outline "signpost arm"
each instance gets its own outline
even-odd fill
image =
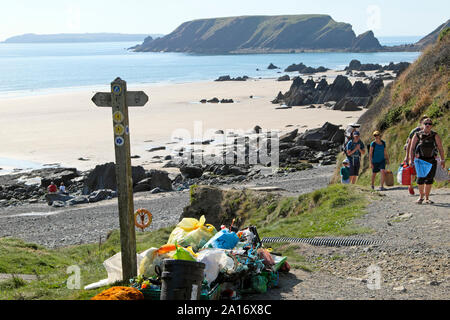
[[[123,280],[131,279],[137,275],[136,240],[134,221],[134,211],[132,181],[132,175],[130,151],[129,122],[127,100],[127,91],[126,82],[118,78],[111,83],[112,113],[113,113],[114,133],[115,154],[116,162],[116,176],[118,196],[121,248],[122,268]]]

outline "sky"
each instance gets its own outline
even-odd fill
[[[392,36],[424,36],[449,19],[450,1],[446,0],[394,0],[274,0],[112,0],[0,0],[0,42],[11,36],[27,33],[47,34],[64,33],[91,33],[104,32],[150,34],[168,34],[183,22],[195,19],[245,15],[317,14],[329,14],[335,21],[351,23],[355,32],[359,34],[372,29],[377,37]]]

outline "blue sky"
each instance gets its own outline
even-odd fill
[[[2,0],[0,15],[0,42],[11,36],[26,33],[51,34],[56,33],[118,32],[123,33],[170,33],[181,23],[193,19],[245,15],[309,14],[313,13],[330,14],[335,21],[351,23],[356,34],[372,29],[376,36],[410,36],[425,35],[450,18],[450,0],[433,0],[429,1],[417,0],[374,0],[370,1],[358,0],[220,0],[77,0],[18,0],[10,1]]]

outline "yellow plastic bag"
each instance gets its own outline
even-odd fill
[[[191,246],[194,251],[197,251],[204,246],[203,245],[207,243],[209,239],[213,237],[217,232],[214,226],[207,224],[205,225],[206,220],[204,216],[201,216],[200,220],[193,218],[184,218],[179,222],[177,226],[172,232],[168,240],[168,244],[175,244],[176,241],[178,245],[185,247]]]

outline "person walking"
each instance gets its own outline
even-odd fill
[[[349,141],[346,147],[346,153],[350,164],[349,168],[350,174],[350,183],[355,184],[359,174],[360,166],[360,161],[361,155],[365,154],[365,148],[364,144],[360,139],[360,135],[359,131],[353,131],[353,139]]]
[[[374,189],[374,184],[377,173],[380,172],[380,191],[386,190],[384,187],[386,165],[389,164],[389,158],[387,153],[385,141],[381,140],[381,135],[379,131],[375,131],[373,134],[375,140],[371,142],[369,149],[369,161],[372,169],[371,188]]]
[[[437,166],[437,162],[436,158],[439,152],[441,161],[440,163],[443,169],[445,166],[445,157],[441,139],[437,133],[431,129],[433,124],[431,118],[426,118],[423,122],[423,129],[420,131],[415,133],[411,141],[409,161],[410,166],[415,166],[414,161],[416,158],[427,162],[432,165],[428,173],[425,177],[418,177],[417,182],[419,189],[420,196],[416,203],[421,204],[423,203],[430,204],[434,203],[429,198]]]
[[[405,145],[404,147],[405,153],[404,164],[408,165],[410,161],[410,151],[412,139],[416,133],[423,129],[423,121],[428,118],[430,118],[426,115],[425,115],[420,118],[419,125],[413,129],[410,132]],[[411,181],[408,189],[409,193],[409,194],[413,195],[415,194],[413,184],[414,180],[415,182],[416,172],[414,168],[415,167],[410,167],[411,173]]]
[[[350,178],[349,163],[350,163],[348,159],[347,158],[343,160],[343,165],[340,170],[341,179],[341,183],[344,184],[349,184],[350,182]]]

